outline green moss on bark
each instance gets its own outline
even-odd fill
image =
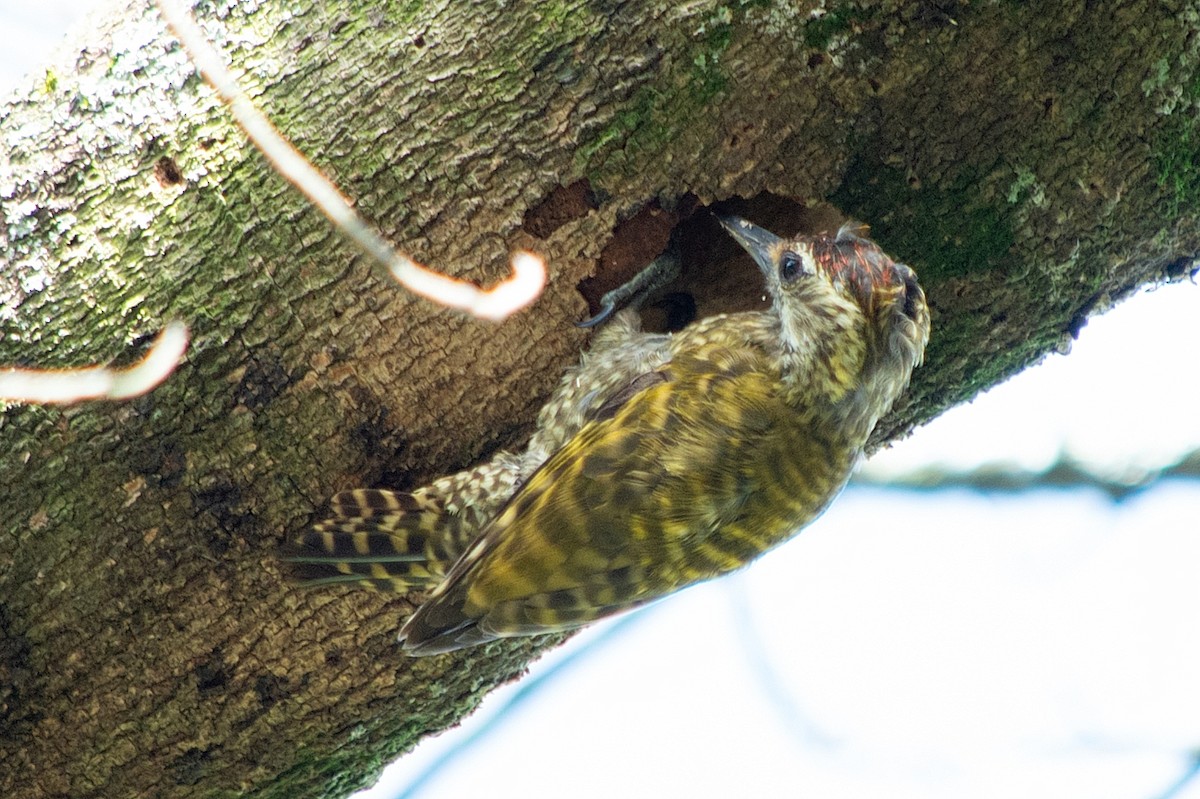
[[[946,187],[928,186],[912,187],[902,171],[860,158],[850,164],[843,183],[829,199],[849,216],[870,222],[872,236],[890,253],[913,264],[925,281],[933,281],[996,269],[1009,269],[1013,263],[1010,251],[1014,238],[1011,210],[983,199],[974,191],[977,181],[969,171],[964,171]]]

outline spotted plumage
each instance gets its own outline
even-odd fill
[[[523,454],[502,453],[490,462],[408,494],[376,490],[351,491],[334,497],[331,517],[308,531],[290,557],[302,578],[315,582],[358,582],[399,591],[433,589],[399,634],[412,654],[440,653],[499,638],[564,630],[652,601],[694,583],[733,571],[796,533],[820,514],[846,482],[878,418],[890,408],[922,356],[930,325],[924,296],[911,270],[887,257],[873,243],[850,232],[785,241],[740,219],[723,223],[763,270],[772,305],[768,311],[715,316],[700,320],[673,335],[641,333],[632,313],[620,314],[598,334],[589,353],[566,376],[539,417],[538,428]]]

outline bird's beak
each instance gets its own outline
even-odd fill
[[[779,251],[780,237],[739,217],[723,215],[717,215],[717,219],[730,234],[753,258],[765,275],[769,278],[773,275],[776,267],[775,260]]]

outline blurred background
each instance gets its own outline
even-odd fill
[[[1200,799],[1200,457],[1200,288],[1186,282],[1143,293],[1086,325],[1069,356],[1055,356],[936,421],[872,460],[833,508],[803,534],[732,578],[695,588],[634,614],[595,626],[539,661],[524,680],[493,693],[467,723],[421,745],[359,799],[485,795],[495,799],[764,795],[802,794],[830,799],[869,797],[1043,797],[1093,799]],[[0,95],[39,78],[41,65],[97,0],[0,0]]]

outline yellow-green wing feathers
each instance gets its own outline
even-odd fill
[[[779,375],[756,350],[710,346],[660,369],[664,380],[649,380],[609,417],[589,423],[536,471],[401,631],[408,649],[421,653],[444,651],[499,637],[567,629],[657,598],[682,587],[735,569],[789,536],[815,515],[813,498],[818,512],[843,483],[850,464],[832,464],[834,447],[809,431],[805,416],[779,397]],[[820,467],[805,475],[786,465],[799,457]]]

